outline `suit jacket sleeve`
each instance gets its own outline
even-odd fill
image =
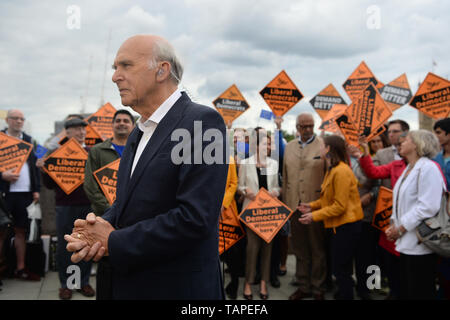
[[[169,261],[186,254],[190,250],[202,243],[211,248],[203,253],[211,258],[218,256],[218,229],[220,212],[225,190],[228,167],[226,159],[226,148],[224,139],[226,132],[224,123],[220,114],[213,110],[201,112],[196,119],[202,121],[203,130],[218,129],[223,136],[218,143],[223,152],[223,156],[220,163],[207,164],[203,161],[199,164],[192,164],[184,163],[180,165],[178,177],[178,186],[175,190],[177,206],[166,212],[118,230],[113,231],[110,235],[108,241],[108,248],[111,263],[117,272],[127,273],[144,268],[157,267],[163,261]],[[106,218],[110,222],[117,213],[114,205],[106,212]],[[202,145],[203,150],[211,143],[203,140]]]

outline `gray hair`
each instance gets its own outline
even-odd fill
[[[411,139],[416,146],[419,157],[426,157],[430,159],[434,158],[440,150],[440,145],[438,140],[436,136],[431,132],[427,130],[414,130],[409,132]]]
[[[183,73],[183,67],[175,53],[174,48],[166,41],[162,39],[158,39],[154,41],[153,50],[153,54],[151,59],[149,62],[149,68],[152,69],[157,67],[158,62],[165,61],[169,62],[170,66],[171,66],[170,70],[170,74],[172,79],[176,84],[180,84]]]

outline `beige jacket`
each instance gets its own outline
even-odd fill
[[[246,188],[250,188],[256,195],[260,189],[259,185],[256,167],[256,160],[254,155],[249,158],[242,160],[239,168],[239,179],[238,190],[243,193]],[[278,162],[274,159],[267,157],[267,185],[269,193],[270,192],[275,190],[279,196],[280,190],[278,175]],[[251,200],[246,197],[244,200],[242,208],[246,208],[248,204]]]
[[[299,201],[308,203],[318,199],[320,197],[321,187],[326,170],[326,165],[320,156],[320,147],[323,142],[321,138],[316,136],[314,140],[303,148],[297,139],[290,141],[285,147],[283,171],[283,202],[293,210],[296,210]]]

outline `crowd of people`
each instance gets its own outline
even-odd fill
[[[84,219],[90,211],[101,216],[110,205],[100,187],[93,176],[93,172],[102,167],[121,157],[128,137],[134,127],[134,118],[130,112],[122,109],[117,111],[113,116],[112,125],[113,137],[90,148],[85,145],[87,123],[80,114],[72,114],[67,117],[64,123],[64,130],[55,139],[51,139],[48,144],[50,148],[45,155],[49,155],[73,137],[89,154],[86,163],[84,183],[68,195],[43,169],[45,163],[43,157],[37,159],[33,151],[18,175],[12,169],[1,173],[1,187],[2,196],[8,210],[13,215],[14,245],[16,253],[16,262],[14,274],[14,278],[31,281],[39,281],[41,276],[25,266],[26,236],[30,225],[27,208],[32,201],[38,201],[41,183],[47,188],[54,191],[55,196],[56,226],[56,234],[58,241],[56,255],[56,261],[60,284],[59,295],[60,299],[67,300],[72,298],[72,289],[68,288],[68,277],[67,268],[72,265],[70,252],[66,250],[66,242],[63,235],[71,234],[76,219]],[[109,299],[110,269],[107,256],[98,263],[96,292],[89,283],[91,272],[92,262],[81,261],[76,265],[80,267],[81,280],[80,287],[76,290],[88,298],[96,295],[99,300]],[[7,115],[8,128],[2,132],[23,140],[32,143],[32,138],[22,131],[25,119],[21,110],[10,110]],[[7,264],[14,265],[14,261],[6,261],[4,254],[6,236],[8,235],[7,230],[0,230],[0,256],[5,270]]]
[[[72,138],[88,152],[84,183],[68,194],[43,170],[45,163],[32,152],[18,174],[12,168],[0,174],[1,199],[14,219],[14,278],[33,281],[41,279],[26,264],[26,237],[29,226],[27,205],[38,200],[41,185],[54,190],[58,247],[56,257],[60,283],[59,299],[71,300],[74,287],[68,286],[67,268],[75,263],[81,270],[80,286],[75,289],[88,298],[96,295],[99,300],[122,299],[224,299],[224,292],[231,299],[237,299],[240,278],[244,276],[242,298],[253,300],[252,284],[259,284],[259,298],[269,300],[269,285],[280,287],[279,276],[286,275],[289,249],[295,256],[295,277],[291,283],[297,287],[288,300],[316,299],[324,301],[326,292],[336,286],[334,299],[354,300],[354,288],[361,299],[371,299],[371,289],[368,285],[368,267],[379,266],[382,277],[388,279],[389,299],[450,299],[450,259],[439,257],[416,238],[415,229],[424,219],[434,216],[439,209],[450,178],[450,118],[436,121],[432,132],[425,130],[411,130],[404,120],[393,120],[386,124],[386,132],[368,141],[361,135],[358,147],[350,144],[339,134],[315,134],[314,116],[304,112],[296,118],[296,137],[288,142],[281,131],[282,117],[275,118],[277,128],[272,134],[263,128],[247,129],[226,127],[218,112],[193,102],[177,88],[184,71],[171,45],[160,36],[138,35],[127,39],[119,49],[115,59],[113,81],[118,86],[123,106],[129,106],[141,116],[135,125],[133,116],[127,110],[118,110],[112,119],[113,137],[91,148],[85,146],[87,122],[79,115],[68,115],[64,125],[64,139],[51,141],[49,154]],[[249,227],[245,227],[245,237],[223,253],[220,258],[227,264],[231,279],[223,290],[218,253],[219,215],[231,206],[238,215],[254,199],[261,188],[265,188],[273,198],[278,198],[294,212],[269,244]],[[170,136],[175,131],[193,133],[199,131],[195,121],[202,121],[201,137],[211,128],[223,136],[233,135],[231,146],[216,138],[212,148],[206,141],[190,143],[195,156],[210,148],[226,156],[228,147],[235,151],[230,161],[175,164],[169,156],[178,145]],[[93,176],[94,171],[120,158],[115,202],[111,206]],[[391,223],[384,232],[372,226],[376,201],[381,185],[393,191]],[[23,132],[24,116],[20,110],[8,110],[5,134],[36,145],[32,138]],[[96,293],[89,283],[92,261],[98,262]],[[0,229],[0,258],[3,266],[7,232]],[[189,154],[183,154],[184,159],[191,159]]]
[[[290,301],[308,298],[323,300],[326,292],[336,287],[334,299],[354,299],[354,289],[359,299],[372,300],[372,289],[368,286],[369,266],[378,266],[388,288],[387,300],[410,299],[450,299],[450,278],[449,259],[438,256],[423,244],[419,244],[415,230],[422,220],[434,216],[439,210],[442,194],[446,191],[449,180],[450,140],[450,118],[439,120],[434,125],[433,132],[422,130],[410,131],[408,123],[402,120],[393,120],[386,124],[386,132],[368,141],[364,136],[360,136],[358,147],[347,143],[341,135],[315,135],[314,130],[314,120],[311,114],[303,113],[296,118],[296,138],[287,143],[282,136],[280,117],[276,120],[277,128],[271,136],[260,128],[246,130],[242,128],[234,129],[235,164],[229,170],[236,170],[239,184],[236,190],[235,199],[239,213],[254,198],[259,188],[264,187],[290,207],[293,213],[287,224],[270,243],[266,243],[247,227],[247,236],[222,255],[222,259],[227,265],[231,278],[226,287],[227,297],[236,300],[240,277],[245,277],[242,296],[248,300],[253,299],[251,284],[260,284],[260,299],[268,299],[267,285],[268,281],[277,289],[280,285],[278,277],[286,274],[286,253],[288,249],[296,256],[295,278],[290,283],[299,288],[289,296]],[[393,206],[390,227],[384,232],[372,225],[380,185],[393,190]],[[255,153],[240,151],[239,142],[249,143],[251,135],[257,135]],[[262,178],[260,171],[270,169],[271,173]],[[268,159],[260,155],[263,149],[267,150]],[[273,176],[273,170],[278,170],[278,174]],[[284,249],[273,250],[276,246]],[[251,145],[244,150],[252,150]]]
[[[312,298],[323,301],[326,291],[333,288],[333,275],[337,288],[334,299],[353,299],[354,286],[360,299],[371,299],[371,290],[367,287],[368,266],[381,266],[382,277],[388,280],[389,294],[386,299],[419,299],[450,298],[450,260],[438,257],[422,244],[417,243],[415,228],[424,218],[433,216],[439,209],[442,191],[446,189],[450,176],[450,118],[435,122],[433,133],[425,130],[410,131],[407,123],[402,120],[391,120],[386,126],[386,134],[381,134],[368,142],[363,135],[359,140],[359,147],[347,144],[340,135],[315,135],[314,130],[314,119],[311,114],[303,113],[296,118],[296,138],[288,142],[283,137],[280,118],[276,119],[277,128],[272,134],[259,126],[253,130],[240,128],[232,129],[234,153],[229,165],[227,184],[222,210],[232,205],[238,215],[254,198],[261,187],[267,189],[272,197],[280,199],[294,211],[290,219],[271,242],[267,243],[253,231],[244,225],[246,236],[222,255],[231,278],[224,289],[229,299],[236,299],[240,276],[244,278],[242,297],[248,300],[253,299],[252,284],[260,283],[260,299],[269,299],[268,283],[277,288],[281,286],[278,277],[286,275],[286,261],[288,249],[296,256],[295,276],[291,283],[299,288],[289,296],[290,301]],[[113,119],[113,137],[89,149],[84,184],[68,195],[43,171],[39,172],[45,162],[32,154],[18,175],[9,170],[1,174],[1,185],[5,203],[14,217],[14,246],[16,253],[15,278],[34,281],[41,278],[25,267],[26,236],[29,225],[26,208],[32,201],[38,201],[41,181],[47,188],[55,190],[56,218],[58,242],[57,259],[61,287],[59,295],[61,299],[70,299],[73,291],[68,288],[66,268],[72,264],[63,235],[71,234],[75,219],[83,219],[91,210],[100,217],[110,205],[91,173],[121,157],[126,141],[134,126],[134,118],[127,110],[118,110]],[[91,262],[79,261],[83,276],[79,291],[87,297],[97,295],[97,299],[111,299],[111,267],[106,256],[99,261],[97,276],[97,294],[89,284]],[[393,190],[393,210],[390,227],[384,233],[372,225],[379,186],[384,186]],[[84,147],[87,123],[80,115],[69,115],[65,122],[65,138],[61,144],[73,137]],[[9,110],[7,118],[8,128],[2,132],[33,144],[32,138],[22,131],[24,116],[20,110]],[[6,234],[3,230],[0,234],[2,250]],[[251,140],[257,145],[249,146]],[[352,274],[357,278],[353,284]]]

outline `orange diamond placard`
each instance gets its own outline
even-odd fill
[[[367,87],[371,83],[378,88],[379,82],[363,60],[355,70],[349,77],[343,85],[344,89],[352,101],[360,95],[363,89]]]
[[[377,89],[371,82],[370,84],[363,89],[358,97],[354,99],[352,103],[345,112],[349,117],[349,119],[353,124],[358,133],[366,136],[369,141],[374,135],[379,134],[379,130],[392,115],[392,111],[382,98]]]
[[[302,94],[283,69],[275,78],[260,91],[260,94],[269,106],[276,117],[277,116],[282,116],[292,108],[296,104],[303,98]]]
[[[412,94],[407,78],[405,73],[400,76],[388,84],[379,89],[380,94],[392,111],[394,111],[406,104],[411,100]]]
[[[81,185],[83,184],[84,180],[86,162],[88,155],[82,146],[77,142],[75,138],[71,138],[65,143],[46,158],[44,160],[45,163],[43,169],[58,185],[64,192],[68,195]]]
[[[372,226],[382,231],[384,231],[389,227],[390,223],[390,219],[392,212],[392,200],[393,202],[392,194],[392,190],[385,187],[381,186],[379,190],[375,209],[373,217]]]
[[[213,103],[217,110],[222,116],[225,122],[225,123],[232,122],[251,107],[249,105],[235,84],[233,84],[217,98],[213,102]]]
[[[95,128],[88,124],[86,127],[86,133],[85,142],[86,146],[92,147],[93,146],[96,144],[100,143],[104,140],[102,138]]]
[[[351,119],[347,114],[347,112],[344,112],[344,114],[340,116],[335,120],[338,127],[340,131],[344,136],[346,141],[350,144],[358,147],[359,145],[358,139],[359,137],[359,133]]]
[[[10,136],[0,131],[0,172],[4,172],[9,170],[14,169],[13,173],[19,174],[23,165],[24,165],[33,149],[33,145],[22,140]]]
[[[240,223],[238,218],[237,213],[231,204],[229,207],[222,211],[219,221],[219,255],[226,251],[235,244],[241,239],[245,236],[245,232]]]
[[[113,136],[113,131],[112,126],[113,116],[117,110],[108,102],[100,108],[96,112],[86,119],[89,124],[98,132],[103,140],[105,140]]]
[[[346,105],[346,103],[334,86],[330,82],[330,84],[310,100],[310,103],[318,114],[324,120],[326,116],[333,106],[337,104],[342,105]]]
[[[448,117],[450,110],[450,81],[440,77],[430,72],[426,77],[420,86],[409,104],[428,116],[435,119],[439,119]]]
[[[319,128],[321,130],[338,133],[336,132],[340,132],[335,121],[341,116],[343,115],[348,106],[344,104],[335,104],[328,112],[324,118]]]
[[[95,178],[106,198],[111,205],[113,204],[116,198],[117,179],[117,175],[119,167],[120,162],[120,158],[100,168],[93,173]]]
[[[261,188],[257,194],[255,200],[249,203],[239,216],[239,219],[265,241],[269,244],[275,236],[292,215],[293,211],[283,203],[277,199],[271,196],[265,188]]]

